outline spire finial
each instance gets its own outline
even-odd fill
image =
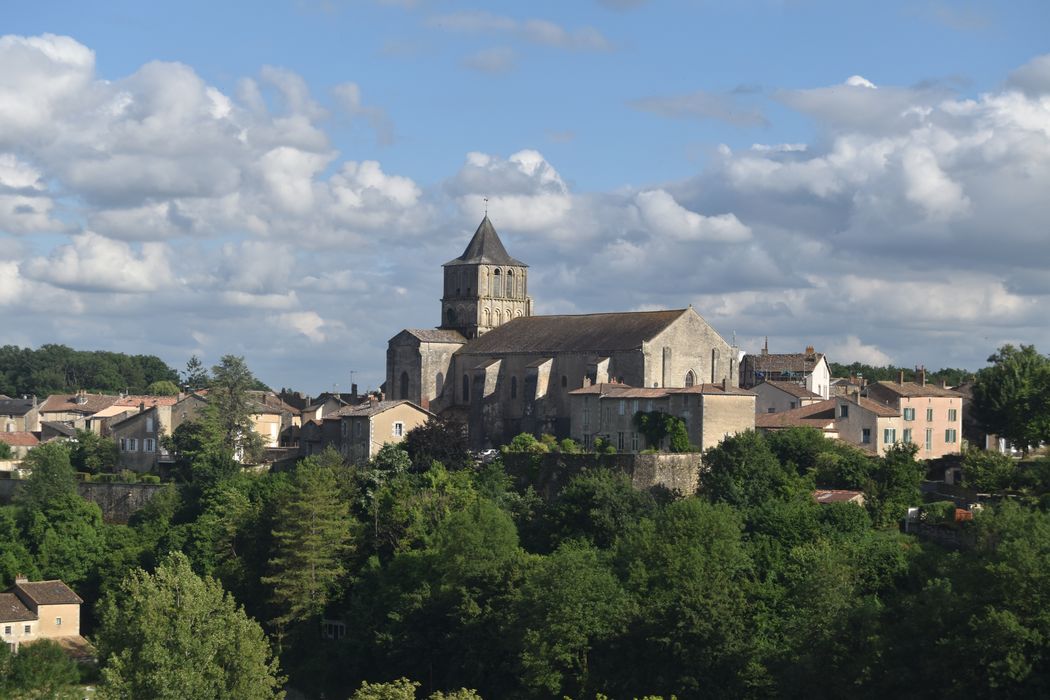
[[[487,217],[488,213],[488,205],[489,199],[487,196],[483,198],[484,204],[484,216]]]

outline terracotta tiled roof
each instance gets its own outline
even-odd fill
[[[815,427],[825,430],[834,429],[835,413],[837,403],[836,399],[829,399],[786,411],[773,413],[757,414],[755,423],[757,428],[778,429],[794,427]]]
[[[77,402],[78,394],[52,394],[40,405],[40,413],[75,412],[90,415],[110,406],[120,399],[119,396],[96,394],[81,394],[82,403]]]
[[[255,391],[251,391],[249,395],[253,408],[256,413],[285,413],[298,414],[299,410],[286,403],[275,394],[271,392]]]
[[[772,387],[779,389],[789,394],[798,398],[821,398],[821,396],[809,390],[795,382],[774,380],[767,380],[761,383],[766,384]]]
[[[128,395],[119,399],[115,404],[116,406],[138,407],[143,404],[148,408],[155,406],[173,406],[179,401],[179,396],[163,396],[141,395]]]
[[[881,380],[869,386],[869,391],[876,386],[883,390],[894,393],[902,397],[948,397],[961,398],[961,394],[951,390],[942,388],[933,384],[928,384],[924,385],[914,382],[907,382],[899,383],[887,380]]]
[[[16,583],[10,590],[15,593],[20,592],[31,601],[38,605],[51,605],[80,604],[84,601],[78,596],[61,580],[49,580],[45,581]]]
[[[454,343],[463,344],[468,341],[462,334],[455,330],[433,329],[406,329],[405,332],[409,333],[423,342],[448,343]]]
[[[752,363],[754,370],[760,372],[793,372],[797,373],[812,372],[823,357],[823,353],[787,353],[783,354],[748,355],[747,360]]]
[[[14,593],[0,593],[0,622],[9,622],[32,621],[38,619],[37,615],[30,610]]]
[[[847,399],[850,403],[854,403],[865,409],[870,411],[881,417],[898,417],[902,414],[897,409],[877,401],[864,397],[857,396]]]
[[[633,350],[641,347],[642,343],[653,338],[685,313],[685,309],[657,311],[520,317],[494,329],[469,342],[459,350],[459,354],[515,354],[575,351],[601,355],[606,355],[619,350]]]
[[[11,432],[0,432],[0,441],[14,447],[35,447],[39,442],[38,438],[32,432],[24,431],[13,431]]]
[[[612,398],[664,398],[673,394],[736,395],[753,396],[753,392],[748,390],[726,385],[725,389],[721,384],[699,384],[691,387],[651,388],[632,387],[624,384],[601,383],[570,391],[569,395],[596,395]]]

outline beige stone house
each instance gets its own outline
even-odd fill
[[[500,445],[522,432],[568,437],[570,430],[569,393],[586,385],[617,381],[636,387],[660,388],[697,386],[703,383],[737,383],[736,351],[693,309],[571,315],[534,316],[527,283],[527,265],[509,255],[486,216],[461,256],[445,264],[441,325],[436,329],[405,329],[393,337],[388,344],[386,390],[389,398],[407,401],[466,422],[474,447]]]
[[[3,641],[16,649],[20,644],[44,638],[60,640],[66,638],[76,638],[80,636],[80,606],[84,601],[60,580],[30,582],[24,577],[18,576],[13,586],[0,595],[0,631]]]
[[[918,459],[935,459],[946,455],[960,453],[962,449],[963,396],[954,391],[926,383],[925,370],[918,370],[915,382],[904,382],[903,371],[897,381],[880,381],[869,384],[866,388],[867,397],[873,401],[898,411],[901,417],[901,428],[900,441],[916,443],[919,449],[917,455]]]
[[[855,395],[846,397],[836,397],[836,426],[840,438],[876,455],[881,456],[896,443],[909,441],[911,436],[905,432],[901,413],[892,407],[869,399],[862,396]]]
[[[36,396],[18,399],[6,398],[0,399],[0,432],[34,432],[40,430],[39,407]]]
[[[164,453],[161,447],[161,438],[171,432],[171,407],[154,406],[143,411],[131,415],[109,426],[110,435],[118,444],[118,464],[121,469],[127,469],[141,473],[155,472]]]
[[[410,430],[424,424],[433,417],[432,413],[408,401],[397,400],[393,401],[375,401],[342,409],[335,417],[324,420],[325,424],[339,422],[339,451],[349,463],[363,463],[371,459],[385,444],[402,442]]]
[[[88,421],[90,417],[116,403],[121,397],[115,395],[93,394],[80,392],[73,394],[52,394],[39,407],[40,421],[64,422],[78,429],[88,429]]]
[[[814,393],[798,382],[769,380],[761,382],[752,389],[756,396],[756,413],[773,413],[785,411],[813,404],[825,400],[818,394]]]
[[[644,437],[638,430],[633,417],[639,412],[661,412],[683,419],[689,435],[690,443],[704,450],[718,445],[726,436],[755,429],[754,393],[725,384],[703,384],[678,388],[637,388],[622,384],[602,383],[569,391],[572,438],[585,447],[592,447],[596,437],[601,437],[622,452],[638,452],[647,448]]]
[[[14,459],[20,459],[24,457],[29,450],[35,447],[39,444],[39,440],[34,432],[22,431],[13,431],[9,432],[0,432],[0,442],[7,444],[10,448]]]
[[[768,342],[759,354],[746,354],[740,364],[740,372],[739,385],[746,388],[753,388],[763,381],[788,381],[802,384],[808,390],[824,399],[830,398],[831,375],[830,366],[825,356],[817,352],[811,347],[807,347],[803,353],[774,354],[768,352]]]
[[[827,439],[838,439],[839,435],[838,428],[836,424],[837,402],[834,398],[809,404],[789,410],[770,413],[757,413],[755,421],[756,429],[764,433],[773,432],[801,427],[806,427],[820,430]]]

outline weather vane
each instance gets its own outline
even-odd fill
[[[488,210],[488,204],[489,200],[488,197],[484,197],[483,200],[485,204],[484,205],[484,214],[487,218]]]

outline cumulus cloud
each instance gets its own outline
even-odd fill
[[[642,219],[653,233],[682,240],[699,241],[737,242],[744,241],[751,237],[751,231],[732,214],[726,214],[715,216],[705,216],[688,210],[675,201],[672,195],[662,190],[641,191],[636,197],[635,201]]]
[[[889,355],[881,351],[877,346],[863,343],[856,335],[848,335],[844,341],[830,346],[826,349],[826,354],[834,358],[834,361],[843,364],[850,364],[854,362],[876,366],[886,366],[894,363]]]
[[[1009,87],[1018,89],[1031,96],[1036,97],[1050,94],[1050,54],[1045,54],[1035,57],[1029,62],[1010,73],[1007,82]]]
[[[58,286],[74,290],[133,293],[153,292],[172,282],[168,248],[162,243],[144,243],[137,253],[126,243],[109,239],[92,232],[75,235],[71,244],[58,247],[48,258],[32,258],[26,265],[26,276]]]
[[[326,324],[319,314],[313,311],[304,311],[281,314],[273,317],[273,322],[279,327],[285,326],[304,336],[314,343],[324,342],[325,335],[322,329]]]
[[[510,72],[516,68],[516,53],[510,47],[497,47],[476,52],[464,58],[462,63],[464,67],[484,73],[493,74],[501,74]]]

